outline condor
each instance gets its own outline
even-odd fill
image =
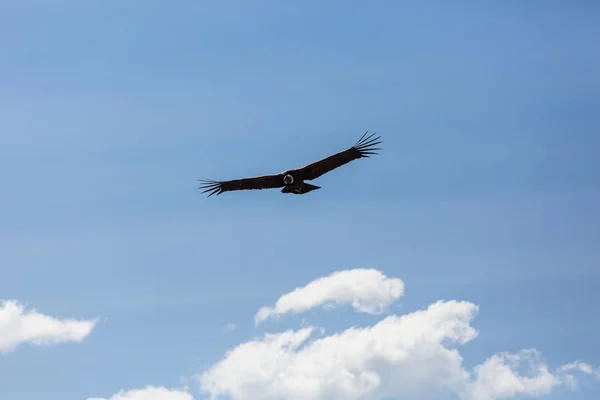
[[[375,147],[382,142],[380,136],[374,137],[375,133],[367,136],[368,130],[352,147],[298,169],[292,169],[273,175],[269,175],[225,181],[199,180],[202,184],[198,189],[204,189],[202,193],[208,193],[208,197],[215,194],[219,195],[224,192],[240,190],[256,190],[282,188],[281,193],[306,194],[321,187],[306,183],[305,180],[313,180],[330,171],[359,158],[368,158],[372,155],[379,154],[375,151],[383,149]]]

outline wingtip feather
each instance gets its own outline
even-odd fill
[[[378,150],[382,150],[382,148],[374,147],[382,143],[381,136],[374,136],[377,134],[374,132],[366,137],[368,130],[361,138],[353,147],[358,151],[360,157],[369,158],[370,155],[375,155],[380,154],[375,151]]]
[[[210,179],[196,179],[204,184],[198,187],[198,189],[203,189],[202,194],[208,193],[208,197],[210,197],[215,194],[220,194],[222,191],[221,182]]]

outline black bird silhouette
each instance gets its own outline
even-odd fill
[[[313,185],[303,182],[306,180],[313,180],[330,171],[359,158],[368,158],[372,155],[378,154],[375,150],[382,150],[382,148],[373,147],[383,142],[379,140],[381,136],[373,137],[375,133],[367,136],[368,130],[352,147],[298,169],[292,169],[273,175],[269,175],[225,181],[219,181],[200,179],[198,180],[204,183],[198,189],[204,189],[202,193],[209,193],[207,197],[229,191],[242,190],[257,190],[279,188],[283,187],[281,193],[306,194],[321,187]]]

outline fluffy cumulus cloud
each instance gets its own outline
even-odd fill
[[[374,269],[355,269],[336,272],[328,276],[313,281],[308,284],[280,297],[273,307],[262,307],[255,316],[256,325],[271,317],[279,317],[284,314],[305,312],[319,306],[333,307],[337,305],[343,305],[350,304],[356,311],[365,313],[376,314],[382,313],[388,306],[398,300],[404,293],[404,284],[400,279],[387,277],[379,271]]]
[[[475,367],[474,372],[475,376],[474,381],[470,383],[468,388],[463,397],[474,400],[489,400],[514,397],[518,395],[525,396],[539,396],[549,394],[555,386],[567,383],[563,375],[550,373],[547,365],[541,362],[541,354],[534,349],[526,349],[516,354],[502,353],[494,355],[481,364]],[[521,365],[526,365],[530,372],[530,376],[519,376],[516,372]]]
[[[472,303],[451,301],[434,303],[426,309],[408,315],[387,317],[371,327],[349,329],[334,335],[309,340],[317,330],[313,327],[275,334],[268,334],[263,338],[242,344],[229,353],[226,358],[201,376],[201,387],[216,398],[220,395],[228,395],[235,399],[274,399],[278,398],[295,399],[362,399],[392,395],[404,395],[410,397],[422,397],[425,391],[434,392],[447,388],[458,388],[468,378],[467,374],[461,367],[462,360],[458,352],[444,346],[443,342],[465,343],[476,337],[477,332],[468,324],[478,308]]]
[[[80,342],[89,335],[96,324],[98,320],[96,319],[91,320],[61,319],[40,313],[34,309],[26,311],[24,306],[18,302],[13,300],[0,302],[0,353],[6,353],[12,351],[19,345],[23,343],[30,343],[36,345],[48,345],[69,342]]]
[[[504,353],[494,354],[470,371],[465,368],[458,347],[476,339],[479,332],[470,324],[479,311],[477,304],[463,301],[438,301],[423,309],[403,315],[390,315],[371,326],[350,328],[327,336],[322,329],[312,326],[276,333],[269,333],[239,345],[228,352],[225,357],[198,377],[201,390],[212,399],[255,400],[287,399],[292,400],[323,400],[327,399],[356,400],[374,400],[384,398],[436,398],[449,395],[466,400],[484,400],[505,399],[520,396],[544,396],[558,387],[573,388],[576,384],[574,373],[593,375],[598,371],[584,362],[576,362],[551,370],[537,350],[527,349],[514,354]],[[264,317],[289,312],[300,312],[330,301],[351,304],[358,311],[381,309],[403,294],[403,286],[400,280],[392,280],[373,270],[345,271],[319,279],[280,298]]]
[[[501,353],[492,356],[474,369],[475,378],[469,385],[468,391],[463,397],[469,400],[488,400],[509,398],[519,396],[541,396],[549,394],[555,386],[563,386],[570,388],[574,388],[578,385],[575,376],[568,372],[580,372],[600,379],[600,371],[585,363],[578,361],[561,366],[552,374],[547,365],[543,362],[541,353],[534,349],[525,349],[517,354]],[[514,372],[523,367],[529,371],[529,376],[519,376]]]
[[[146,388],[135,390],[123,391],[123,390],[115,394],[108,398],[89,398],[86,400],[194,400],[193,396],[186,391],[164,388],[166,387],[147,386]]]

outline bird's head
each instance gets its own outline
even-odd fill
[[[285,185],[289,185],[293,183],[294,181],[294,177],[290,174],[286,174],[283,179]]]

